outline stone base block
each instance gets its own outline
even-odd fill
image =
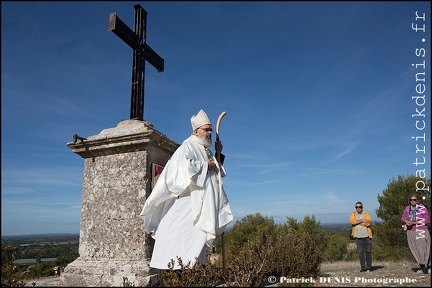
[[[149,267],[147,261],[115,260],[110,259],[100,260],[83,260],[79,258],[67,265],[60,277],[60,286],[73,287],[154,287],[159,285],[160,281],[160,276],[156,272],[156,270]]]

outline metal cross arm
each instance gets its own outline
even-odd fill
[[[152,48],[145,43],[144,44],[144,48],[145,58],[150,64],[156,68],[158,72],[163,72],[164,70],[164,59],[159,56]]]
[[[139,37],[120,19],[117,17],[117,13],[116,12],[112,13],[111,13],[109,17],[109,21],[108,30],[113,32],[131,47],[134,49],[140,49]]]
[[[157,54],[152,48],[145,43],[143,43],[143,47],[141,47],[140,41],[138,36],[118,17],[116,12],[110,14],[109,19],[109,23],[108,30],[113,32],[133,49],[136,50],[140,50],[140,49],[144,51],[145,58],[150,64],[156,68],[158,72],[164,72],[164,59]]]

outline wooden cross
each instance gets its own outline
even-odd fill
[[[133,49],[132,81],[131,102],[130,119],[134,119],[143,120],[144,100],[144,87],[145,59],[160,72],[164,72],[164,59],[159,56],[153,49],[146,44],[146,34],[147,12],[138,4],[134,5],[135,11],[135,15],[134,32],[122,21],[117,16],[116,12],[109,14],[109,21],[108,30],[112,31]]]

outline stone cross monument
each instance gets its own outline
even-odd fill
[[[139,287],[154,286],[158,284],[159,278],[154,269],[149,267],[154,241],[144,230],[142,219],[139,215],[146,199],[150,194],[152,185],[153,165],[164,166],[179,145],[155,129],[151,123],[143,120],[143,85],[136,89],[133,82],[132,93],[131,119],[120,121],[116,127],[102,130],[99,134],[85,138],[74,135],[73,142],[66,143],[70,149],[84,159],[83,187],[80,228],[79,257],[65,268],[60,277],[60,285],[69,287],[108,286],[130,286]],[[111,13],[110,20],[115,18],[115,29],[126,33],[133,43],[134,55],[134,70],[143,72],[143,60],[154,61],[155,66],[163,69],[163,65],[145,43],[145,33],[134,36],[124,28],[119,28],[119,19]],[[143,10],[139,5],[135,5],[136,17],[142,20]],[[135,90],[141,91],[134,95]],[[133,41],[139,41],[139,45]]]

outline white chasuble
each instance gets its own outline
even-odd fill
[[[151,234],[155,240],[155,244],[150,265],[152,267],[162,269],[168,269],[168,263],[174,260],[175,269],[179,269],[177,257],[181,258],[184,265],[189,262],[193,265],[197,256],[204,265],[206,248],[212,245],[214,239],[224,231],[226,225],[232,221],[233,217],[230,206],[222,185],[222,177],[226,175],[223,167],[218,168],[221,173],[208,170],[208,156],[200,139],[192,135],[183,142],[168,161],[150,195],[146,201],[140,215],[143,219],[146,232]],[[216,164],[217,162],[213,155],[209,155]]]

